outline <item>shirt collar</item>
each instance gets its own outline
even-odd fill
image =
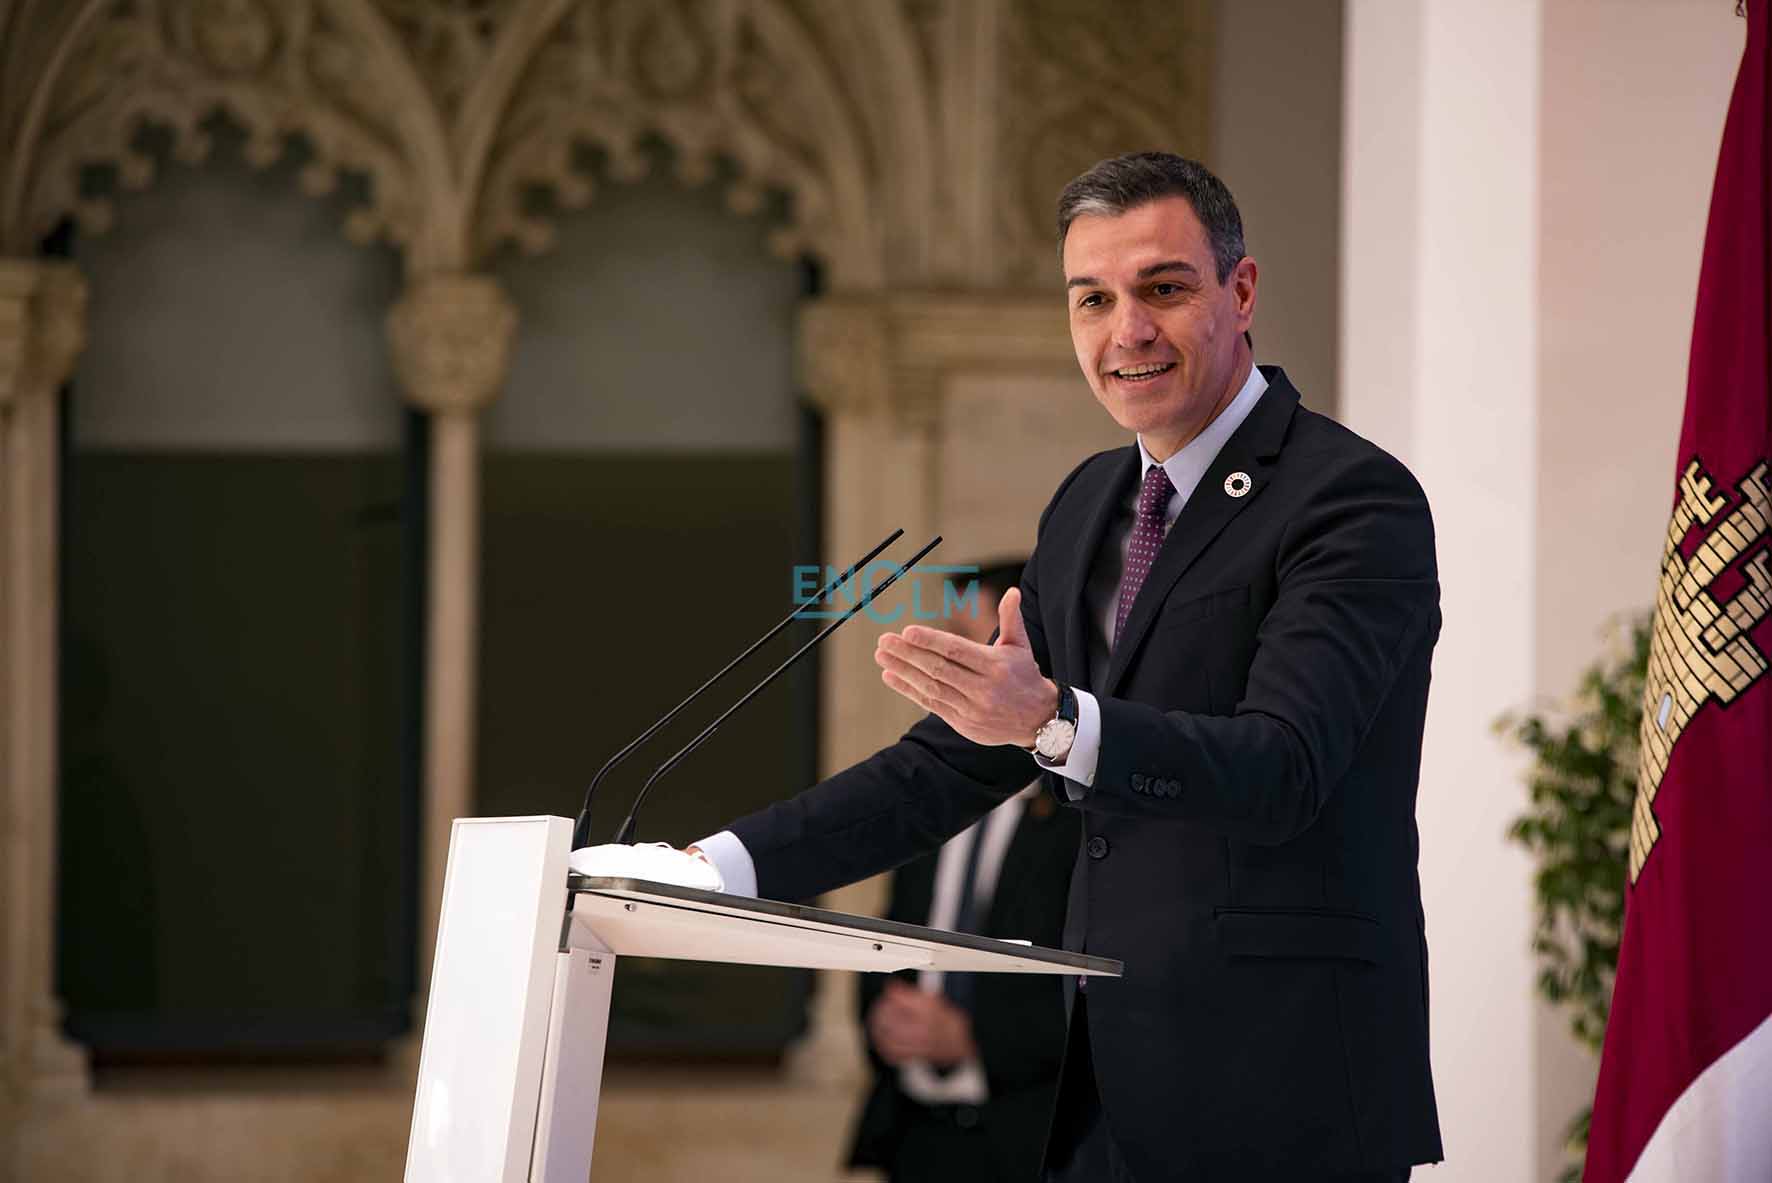
[[[1181,504],[1185,503],[1208,469],[1225,443],[1254,407],[1269,384],[1259,369],[1252,363],[1248,378],[1230,404],[1197,436],[1163,463]],[[1138,445],[1141,462],[1141,479],[1157,461],[1152,458],[1139,436]],[[1172,496],[1171,506],[1178,504]]]

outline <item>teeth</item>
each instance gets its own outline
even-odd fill
[[[1144,377],[1166,371],[1172,367],[1172,363],[1161,363],[1159,364],[1147,364],[1121,368],[1114,371],[1115,375],[1124,378],[1135,378]]]

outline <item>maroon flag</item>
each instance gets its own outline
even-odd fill
[[[1724,128],[1700,276],[1672,514],[1664,545],[1645,695],[1638,784],[1630,842],[1625,928],[1595,1101],[1584,1179],[1588,1182],[1772,1180],[1772,674],[1772,383],[1772,226],[1768,0],[1749,0],[1747,42]]]

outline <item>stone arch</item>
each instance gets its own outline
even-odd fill
[[[823,27],[780,0],[710,3],[585,0],[569,5],[543,0],[557,12],[551,35],[537,22],[534,45],[495,128],[461,163],[475,189],[471,255],[481,257],[504,242],[537,253],[552,243],[551,215],[528,202],[532,191],[545,188],[564,209],[583,207],[593,196],[592,183],[573,158],[578,145],[593,145],[607,152],[617,175],[636,175],[647,167],[637,147],[648,136],[659,136],[675,150],[681,179],[695,184],[708,178],[714,156],[729,158],[738,169],[727,199],[740,213],[753,211],[766,188],[791,196],[790,222],[772,241],[778,253],[810,253],[829,266],[835,286],[852,289],[878,288],[887,281],[887,213],[919,226],[928,203],[881,202],[876,195],[881,175],[929,176],[927,113],[922,103],[880,103],[884,95],[857,92],[858,76],[843,77]],[[916,61],[906,46],[874,38],[880,48],[871,73],[900,78]],[[875,104],[890,110],[886,139],[873,133],[862,112]],[[918,149],[915,161],[893,160],[890,153],[906,145]],[[899,96],[918,91],[912,79],[894,89]]]
[[[21,254],[62,218],[72,216],[87,232],[103,232],[115,216],[110,200],[82,191],[82,172],[94,166],[112,166],[124,188],[143,188],[154,181],[154,162],[133,147],[143,123],[160,123],[172,129],[177,156],[200,162],[210,149],[201,124],[214,113],[224,112],[246,130],[248,161],[264,167],[281,157],[289,135],[300,132],[315,151],[300,181],[313,194],[329,192],[344,169],[370,178],[368,203],[349,214],[345,232],[358,242],[386,239],[403,247],[419,235],[434,186],[449,175],[447,148],[434,108],[387,26],[364,0],[325,0],[273,5],[260,0],[228,0],[203,6],[183,0],[88,0],[58,36],[34,82],[7,179],[4,230],[7,246]]]

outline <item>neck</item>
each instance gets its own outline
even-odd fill
[[[1220,416],[1236,397],[1247,381],[1253,366],[1253,356],[1247,345],[1240,343],[1236,362],[1230,379],[1207,414],[1197,422],[1175,431],[1145,433],[1140,436],[1146,450],[1155,461],[1162,464],[1195,439]]]

